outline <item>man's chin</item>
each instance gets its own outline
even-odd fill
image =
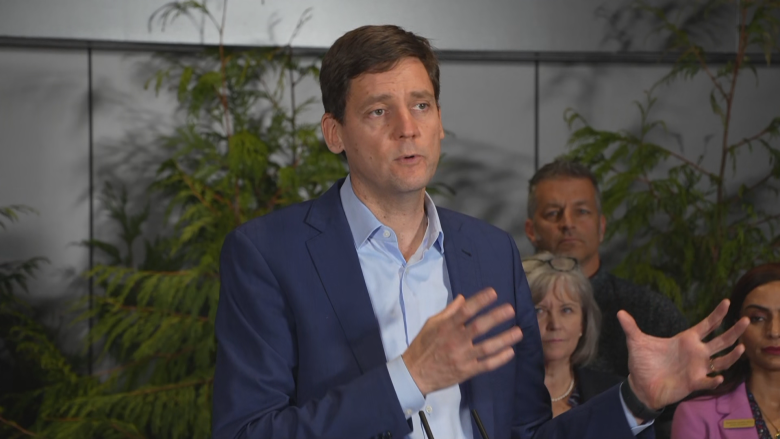
[[[576,243],[568,243],[559,245],[553,253],[558,256],[572,257],[579,260],[582,256],[581,247]]]

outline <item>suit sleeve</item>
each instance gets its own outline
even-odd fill
[[[387,368],[383,365],[367,372],[346,384],[330,389],[321,398],[297,402],[297,349],[295,320],[285,294],[263,256],[247,237],[239,231],[229,233],[223,246],[220,263],[221,287],[216,319],[217,353],[213,401],[213,437],[220,439],[316,438],[369,437],[388,434],[401,438],[411,431],[397,398]]]
[[[516,385],[515,390],[515,412],[511,438],[516,439],[562,439],[574,437],[584,439],[622,439],[634,437],[623,410],[619,392],[619,386],[615,386],[581,405],[553,418],[549,394],[544,384],[543,354],[537,320],[532,299],[516,245],[510,236],[514,274],[515,302],[517,324],[523,331],[523,339],[515,348]],[[648,428],[638,436],[642,438],[653,438],[652,428]]]
[[[702,417],[697,414],[694,403],[688,402],[681,402],[678,406],[674,414],[671,430],[671,439],[708,438],[707,426]]]

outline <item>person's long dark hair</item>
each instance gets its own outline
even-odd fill
[[[740,318],[743,305],[747,295],[755,289],[763,285],[780,280],[780,263],[767,263],[751,269],[740,278],[734,287],[730,299],[730,306],[723,323],[725,328],[731,328]],[[744,354],[732,367],[723,372],[724,382],[708,394],[718,396],[732,392],[736,388],[750,376],[750,363]],[[733,345],[731,349],[737,346]]]

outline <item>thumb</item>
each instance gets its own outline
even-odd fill
[[[449,318],[453,316],[463,305],[465,303],[465,299],[463,295],[459,293],[451,303],[446,306],[444,310],[443,310],[438,314],[443,318]]]
[[[641,334],[641,330],[638,327],[636,323],[634,318],[627,312],[621,309],[617,314],[618,320],[625,334],[627,339],[631,339]]]

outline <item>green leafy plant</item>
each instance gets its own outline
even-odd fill
[[[166,206],[166,228],[153,240],[142,238],[149,223],[149,205],[137,212],[130,212],[127,192],[114,185],[105,186],[103,203],[119,230],[118,242],[87,241],[104,261],[87,273],[101,293],[94,296],[94,307],[79,318],[93,323],[86,341],[97,349],[94,373],[68,375],[36,396],[40,398],[38,417],[24,429],[30,434],[50,438],[210,438],[212,384],[215,359],[214,319],[219,291],[219,255],[225,235],[243,222],[293,203],[316,197],[347,172],[341,157],[330,153],[318,136],[318,124],[303,123],[300,114],[315,101],[298,99],[295,88],[305,79],[317,79],[317,60],[306,61],[295,57],[290,47],[233,50],[221,44],[226,22],[212,15],[205,2],[183,1],[169,3],[155,13],[149,21],[164,26],[183,15],[202,14],[219,29],[220,45],[195,55],[159,55],[164,66],[147,84],[158,92],[166,88],[174,91],[187,121],[163,140],[169,156],[160,164],[150,192]],[[134,252],[135,244],[142,241],[143,253]],[[308,12],[299,22],[298,30],[308,18]]]
[[[660,31],[669,35],[669,52],[678,54],[671,71],[646,92],[646,100],[637,103],[640,126],[637,131],[608,131],[594,128],[577,112],[569,110],[565,115],[572,132],[568,157],[589,165],[602,182],[604,212],[611,219],[607,239],[620,236],[629,240],[625,256],[615,270],[616,274],[653,287],[667,295],[686,311],[692,322],[701,319],[723,298],[728,296],[731,287],[745,270],[762,262],[777,260],[780,252],[779,213],[777,202],[761,203],[761,195],[777,196],[780,179],[780,150],[777,139],[780,134],[780,114],[756,114],[765,121],[765,127],[747,138],[736,139],[731,135],[740,75],[757,74],[755,62],[771,63],[772,54],[777,51],[780,32],[780,1],[738,1],[738,47],[732,58],[721,65],[711,65],[705,52],[688,31],[674,23],[667,10],[639,2],[635,5],[657,19]],[[719,162],[716,168],[710,170],[702,164],[703,157],[692,161],[677,147],[664,144],[656,139],[666,139],[666,122],[651,118],[659,89],[675,81],[687,80],[700,75],[706,76],[712,85],[711,93],[703,100],[720,124]],[[743,185],[735,181],[740,155],[757,151],[764,151],[770,160],[770,168]],[[699,17],[707,17],[706,12],[732,6],[733,2],[717,0],[686,6],[702,8]],[[756,49],[762,55],[755,60]]]
[[[47,258],[39,257],[35,257],[30,259],[22,261],[16,261],[0,262],[0,299],[9,299],[14,297],[14,291],[15,287],[27,292],[27,280],[34,275],[34,272],[39,269],[41,263],[48,262]],[[38,213],[33,209],[23,205],[14,205],[10,206],[0,207],[0,229],[6,230],[7,223],[19,221],[19,214],[23,214]]]

